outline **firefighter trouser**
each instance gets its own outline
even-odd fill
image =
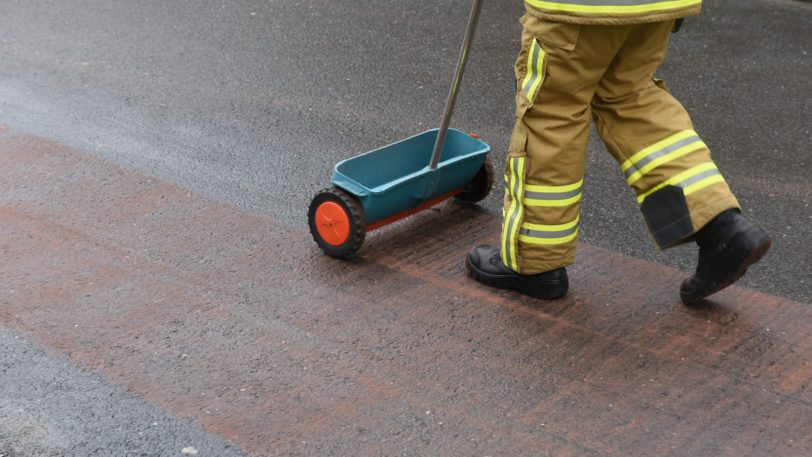
[[[664,58],[673,21],[628,25],[581,25],[546,22],[528,14],[523,17],[522,49],[516,64],[517,87],[516,118],[505,171],[506,189],[501,247],[503,261],[510,269],[528,274],[547,271],[574,263],[588,137],[592,118],[607,148],[620,165],[622,174],[635,193],[646,223],[658,247],[665,248],[681,243],[722,211],[739,206],[711,158],[709,150],[694,130],[688,113],[653,75]]]

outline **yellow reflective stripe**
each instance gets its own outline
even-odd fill
[[[639,170],[628,177],[627,181],[629,185],[632,185],[650,171],[658,167],[664,163],[669,162],[678,158],[699,150],[708,148],[707,147],[704,142],[700,141],[684,146],[658,158],[650,162]]]
[[[524,218],[524,207],[522,203],[524,192],[524,174],[525,158],[521,158],[517,160],[518,171],[517,175],[518,185],[519,190],[516,198],[518,210],[517,216],[515,221],[516,229],[512,230],[510,234],[511,237],[510,246],[512,250],[511,256],[513,263],[513,271],[519,271],[518,258],[518,241],[517,237],[520,225]]]
[[[520,231],[519,240],[526,243],[540,245],[550,245],[563,244],[574,240],[578,234],[578,226],[580,218],[579,215],[576,219],[568,223],[557,225],[547,225],[527,223],[522,224],[522,230]]]
[[[665,163],[699,150],[706,149],[707,147],[694,131],[685,131],[670,137],[651,146],[636,154],[621,165],[621,169],[626,173],[628,185],[632,185],[650,171]]]
[[[581,200],[582,196],[581,190],[583,183],[583,179],[573,184],[558,186],[536,185],[526,185],[524,202],[526,206],[562,207],[571,205]]]
[[[724,181],[716,166],[713,162],[707,162],[691,168],[672,177],[637,197],[638,203],[642,203],[649,195],[669,185],[675,185],[683,187],[683,191],[686,196],[714,183]]]
[[[575,190],[580,189],[583,185],[584,180],[582,179],[577,182],[573,184],[558,186],[534,185],[526,185],[526,190],[533,192],[560,193],[569,192]]]
[[[529,198],[525,198],[524,202],[526,206],[555,207],[559,207],[568,206],[573,204],[581,200],[583,194],[579,193],[579,194],[573,197],[565,199],[557,200],[537,199]]]
[[[574,220],[565,224],[555,225],[550,225],[527,223],[523,223],[522,228],[538,231],[545,232],[550,232],[567,230],[571,229],[575,227],[579,224],[580,216],[579,216]]]
[[[527,68],[527,72],[522,82],[522,88],[523,92],[527,93],[527,87],[535,75],[534,72],[534,67],[532,64],[535,50],[538,46],[537,42],[534,38],[528,51]]]
[[[659,190],[668,185],[674,185],[691,177],[712,170],[717,170],[716,165],[712,162],[705,162],[680,173],[672,177],[638,196],[638,203],[642,203],[643,200],[651,194]]]
[[[627,14],[642,13],[655,11],[679,9],[701,4],[701,0],[685,0],[655,1],[639,0],[631,2],[620,0],[607,0],[605,1],[583,0],[579,3],[567,3],[555,1],[533,0],[526,0],[526,3],[536,8],[549,10],[600,14],[598,13],[619,14]]]
[[[621,164],[621,170],[625,172],[638,162],[653,153],[666,148],[671,145],[679,142],[693,136],[697,136],[696,132],[692,130],[685,130],[666,138],[643,149],[632,156]]]
[[[712,176],[707,177],[683,188],[684,195],[687,196],[699,190],[715,183],[725,182],[724,178],[721,174],[717,174]]]
[[[517,237],[524,214],[524,209],[522,204],[522,200],[524,191],[524,173],[525,159],[521,157],[509,158],[509,170],[508,191],[511,197],[511,202],[509,210],[505,215],[504,224],[502,232],[502,259],[504,264],[509,268],[515,271],[519,269],[518,263],[517,248],[518,244]]]
[[[502,261],[506,267],[511,268],[514,262],[511,256],[513,250],[511,247],[509,230],[512,228],[509,225],[510,216],[516,211],[516,206],[518,203],[515,198],[513,198],[510,184],[508,184],[508,191],[511,195],[511,202],[507,210],[504,214],[503,225],[502,229],[501,252]]]
[[[543,69],[545,52],[534,37],[528,54],[527,73],[522,83],[522,89],[527,99],[531,102],[535,99],[535,96],[544,78]]]
[[[554,245],[563,244],[572,241],[577,238],[578,234],[577,228],[572,234],[564,237],[556,238],[539,238],[522,235],[519,236],[519,240],[525,243],[531,244],[542,245]]]

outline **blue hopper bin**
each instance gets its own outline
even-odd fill
[[[438,167],[432,170],[429,166],[438,129],[433,129],[341,162],[336,165],[332,178],[333,185],[345,190],[357,198],[363,209],[367,224],[371,225],[385,218],[419,206],[423,203],[462,189],[477,174],[490,150],[489,145],[459,130],[449,129]]]
[[[491,149],[487,144],[458,130],[448,128],[481,9],[482,0],[474,0],[457,67],[440,127],[343,161],[335,166],[332,178],[333,187],[321,191],[312,199],[308,211],[308,224],[314,240],[325,253],[336,258],[349,258],[360,248],[367,232],[388,224],[454,196],[458,201],[472,203],[483,200],[491,190],[493,182],[493,171],[487,156]]]

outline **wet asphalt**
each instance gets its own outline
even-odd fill
[[[0,13],[0,122],[16,130],[29,132],[100,156],[140,172],[294,226],[304,227],[306,207],[314,192],[328,185],[333,163],[433,127],[438,124],[470,4],[460,0],[404,4],[395,0],[311,2],[275,1],[177,1],[161,2],[24,0],[3,2]],[[765,293],[805,303],[812,301],[812,228],[812,163],[808,153],[812,114],[812,4],[789,0],[713,0],[673,38],[670,54],[661,72],[672,92],[683,102],[749,217],[767,229],[776,241],[770,254],[740,284]],[[151,442],[153,455],[174,455],[188,440],[222,455],[239,455],[189,422],[179,421],[74,367],[54,354],[2,331],[2,366],[15,374],[3,385],[0,414],[0,449],[14,455],[104,455],[105,445],[137,453]],[[503,162],[512,120],[513,62],[518,48],[520,1],[486,2],[453,123],[492,144],[497,165]],[[695,252],[691,247],[655,252],[633,198],[611,158],[594,135],[591,139],[581,234],[584,243],[688,271],[693,267]],[[62,418],[48,431],[25,426],[32,418]],[[497,190],[482,205],[495,218],[500,212],[500,194]],[[58,376],[72,397],[44,387]],[[102,409],[76,418],[77,403]],[[17,353],[36,363],[36,368],[22,369]],[[123,404],[132,404],[125,416],[116,413]],[[143,441],[127,441],[140,432]],[[153,421],[167,426],[151,429]]]
[[[3,378],[0,400],[0,455],[11,457],[109,456],[114,455],[148,457],[179,455],[200,455],[238,457],[244,455],[226,440],[206,432],[184,420],[173,417],[155,406],[125,391],[99,376],[76,367],[74,363],[3,328],[0,332],[0,372]]]

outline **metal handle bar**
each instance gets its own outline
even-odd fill
[[[440,160],[448,129],[462,78],[478,21],[482,4],[482,0],[474,0],[474,2],[468,24],[454,79],[449,93],[444,114],[442,120],[437,136],[430,164],[430,169],[436,169]]]

